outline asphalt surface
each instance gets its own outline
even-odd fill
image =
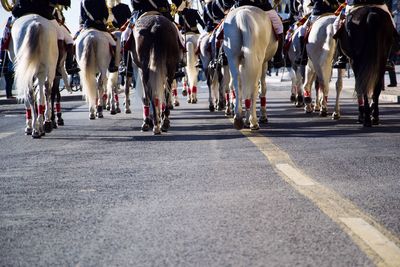
[[[221,112],[209,113],[206,90],[202,83],[198,105],[187,104],[181,95],[181,106],[172,111],[170,131],[160,136],[140,132],[141,113],[139,99],[133,95],[134,114],[105,115],[104,119],[89,120],[87,106],[81,101],[63,103],[65,125],[37,141],[23,135],[24,118],[22,105],[4,105],[0,106],[0,198],[0,266],[53,266],[57,265],[94,266],[353,266],[373,266],[374,262],[340,226],[323,212],[311,201],[282,179],[258,148],[240,132],[233,129],[232,123]],[[400,185],[399,181],[400,157],[400,110],[398,104],[386,103],[381,104],[381,125],[367,129],[356,123],[356,102],[349,91],[343,93],[342,119],[338,121],[320,117],[316,114],[308,115],[289,103],[288,82],[278,83],[274,77],[269,84],[267,97],[269,124],[259,131],[291,157],[297,166],[306,174],[351,202],[382,225],[396,237],[400,237]],[[334,101],[330,101],[330,113]]]

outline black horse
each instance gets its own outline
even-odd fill
[[[142,127],[142,131],[148,131],[153,124],[153,134],[160,134],[160,124],[162,119],[161,131],[167,131],[169,127],[169,108],[166,101],[170,96],[170,88],[179,62],[182,58],[183,54],[180,48],[177,28],[168,19],[161,15],[150,14],[140,17],[136,22],[133,31],[134,38],[131,45],[134,63],[141,70],[139,75],[143,88],[144,121]],[[150,103],[153,108],[153,119],[154,124],[150,121],[149,111]]]
[[[394,40],[395,30],[389,14],[380,8],[371,6],[365,6],[356,9],[347,16],[345,26],[338,36],[338,40],[343,51],[349,58],[355,77],[355,89],[358,98],[359,112],[359,122],[369,127],[373,124],[379,124],[379,110],[378,103],[379,97],[384,85],[384,80],[385,66]],[[372,98],[372,102],[369,106],[369,98]]]

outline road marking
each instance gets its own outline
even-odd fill
[[[375,251],[376,251],[383,260],[390,266],[400,266],[400,248],[382,234],[375,228],[362,219],[360,218],[340,218],[343,223],[348,227],[366,243]]]
[[[373,218],[359,209],[356,205],[341,196],[333,190],[320,184],[300,171],[287,153],[272,143],[269,138],[259,133],[254,133],[248,130],[241,130],[242,134],[246,136],[265,156],[272,165],[274,169],[284,180],[301,194],[310,200],[323,212],[341,227],[369,258],[378,266],[400,266],[400,239],[380,224]]]
[[[282,163],[284,164],[278,164],[276,165],[277,169],[281,171],[282,172],[295,183],[298,185],[304,186],[311,185],[315,185],[315,183],[310,179],[301,173],[296,169],[290,165],[286,163]]]
[[[4,117],[19,117],[22,115],[16,114],[8,114],[4,115]]]
[[[7,137],[15,133],[16,132],[2,132],[4,133],[0,133],[0,139]]]
[[[96,189],[83,189],[79,190],[79,192],[85,193],[96,192]]]

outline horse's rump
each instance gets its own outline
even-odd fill
[[[393,42],[394,30],[391,19],[387,13],[380,8],[371,6],[366,6],[355,9],[347,16],[346,27],[346,33],[341,40],[342,47],[344,51],[351,59],[352,66],[356,77],[356,92],[359,94],[366,94],[371,96],[374,89],[379,79],[384,75],[386,62]]]

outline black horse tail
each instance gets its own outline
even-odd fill
[[[358,69],[358,76],[360,77],[357,81],[355,87],[357,93],[367,95],[368,97],[372,97],[374,91],[379,81],[384,75],[386,62],[388,57],[393,35],[391,27],[392,23],[388,14],[383,10],[376,8],[371,8],[369,13],[367,14],[365,23],[366,23],[364,44],[363,45],[363,52],[359,54],[360,58]]]

